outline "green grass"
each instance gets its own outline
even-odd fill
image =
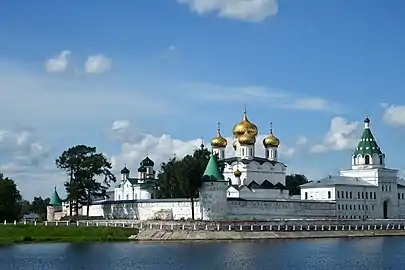
[[[124,241],[128,241],[128,237],[137,233],[137,229],[131,228],[109,227],[78,227],[73,224],[70,226],[52,226],[36,225],[38,226],[30,225],[0,225],[0,245],[19,243],[57,242],[103,242]]]

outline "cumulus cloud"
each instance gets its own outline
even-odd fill
[[[202,14],[214,12],[220,17],[245,21],[255,22],[259,22],[264,20],[269,17],[278,14],[278,5],[277,0],[177,0],[178,3],[188,5],[191,10],[199,14]]]
[[[309,141],[307,137],[305,136],[299,136],[297,139],[297,140],[296,144],[299,145],[306,145],[308,142]]]
[[[102,54],[98,54],[98,55],[89,56],[86,61],[84,67],[85,72],[91,74],[100,74],[105,73],[110,71],[112,66],[112,61],[108,58]]]
[[[359,139],[359,131],[360,123],[357,121],[351,122],[341,117],[335,117],[331,119],[331,120],[329,129],[325,135],[322,143],[314,145],[310,150],[311,152],[316,153],[320,153],[332,150],[337,151],[348,149],[354,149]]]
[[[63,50],[65,51],[62,51],[56,56],[45,61],[45,68],[47,72],[52,73],[56,73],[65,72],[67,69],[69,62],[69,56],[71,52],[67,50]]]
[[[383,104],[384,111],[383,116],[383,120],[388,124],[395,126],[405,126],[405,105],[391,105]]]
[[[161,163],[166,161],[174,156],[181,158],[199,148],[203,142],[206,148],[210,149],[210,141],[204,142],[198,138],[187,140],[176,139],[168,134],[163,134],[159,136],[148,134],[134,134],[128,138],[132,138],[137,137],[138,139],[134,141],[122,143],[121,152],[110,156],[110,158],[116,172],[126,166],[132,170],[136,170],[139,166],[139,162],[148,154],[150,158],[154,160],[158,168]],[[128,130],[132,130],[129,124],[129,121],[119,120],[112,123],[112,131],[118,133],[117,136],[122,138],[121,136],[124,130],[128,135]],[[283,158],[289,157],[295,153],[295,148],[281,145],[279,150],[281,159]],[[256,150],[257,155],[264,156],[264,149],[261,142],[266,135],[260,135],[257,137]],[[227,137],[228,142],[228,146],[226,149],[226,156],[234,156],[234,151],[232,147],[233,138]]]

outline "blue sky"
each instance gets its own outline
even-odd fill
[[[374,134],[387,156],[388,166],[404,170],[398,149],[403,148],[405,117],[404,94],[405,76],[401,75],[405,56],[405,2],[398,0],[384,1],[357,0],[299,1],[287,0],[260,5],[258,0],[242,3],[237,0],[142,0],[120,3],[103,0],[94,3],[75,0],[59,2],[51,1],[31,2],[15,0],[3,2],[0,11],[0,88],[3,98],[0,121],[0,140],[2,171],[16,180],[24,196],[47,195],[54,185],[61,186],[65,177],[55,170],[54,159],[67,147],[80,143],[94,145],[107,154],[117,169],[126,164],[134,169],[147,151],[158,163],[174,154],[186,154],[198,145],[201,137],[207,142],[215,133],[217,121],[221,121],[224,135],[231,136],[231,128],[242,117],[243,103],[247,102],[249,118],[259,126],[260,134],[268,133],[270,120],[274,122],[275,132],[282,142],[281,157],[291,172],[299,172],[315,178],[349,166],[351,152],[362,129],[362,121],[367,113],[371,119]],[[45,64],[51,59],[60,60],[52,65]]]

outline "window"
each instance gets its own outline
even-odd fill
[[[374,192],[374,198],[376,201],[376,192]]]
[[[365,157],[365,163],[366,165],[370,164],[370,157],[371,156],[367,155]]]
[[[364,210],[364,205],[362,205],[362,210]]]
[[[331,191],[328,191],[328,199],[332,198],[331,197]]]
[[[368,198],[368,192],[365,192],[366,197],[366,201]]]
[[[364,192],[361,193],[362,197],[361,195],[362,199],[364,199]]]
[[[337,198],[340,198],[340,193],[341,192],[337,191]]]
[[[340,210],[340,205],[338,205],[338,210]]]
[[[352,192],[350,190],[350,199],[352,199]]]
[[[398,201],[400,198],[400,194],[398,192]]]
[[[373,204],[372,209],[373,210],[375,210],[375,206]]]
[[[250,156],[253,156],[253,149],[251,147],[250,152]]]
[[[350,210],[352,210],[352,205],[348,206],[350,207]]]
[[[118,200],[120,200],[120,195],[118,195]]]
[[[404,199],[404,193],[401,194],[402,199]]]
[[[305,198],[307,201],[308,197],[308,192],[305,192]]]
[[[348,193],[348,191],[346,191],[346,198],[349,198]]]
[[[345,210],[348,210],[348,205],[345,205]]]
[[[356,205],[353,205],[353,210],[356,210]]]
[[[391,185],[389,185],[389,192],[391,192]]]
[[[360,199],[360,192],[358,192],[357,197],[357,199]]]

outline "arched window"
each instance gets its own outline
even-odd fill
[[[365,157],[365,163],[366,165],[370,164],[370,157],[371,156],[367,155]]]
[[[328,199],[332,198],[331,197],[331,191],[328,191]]]
[[[352,158],[352,164],[355,165],[356,165],[356,158],[354,155]]]

